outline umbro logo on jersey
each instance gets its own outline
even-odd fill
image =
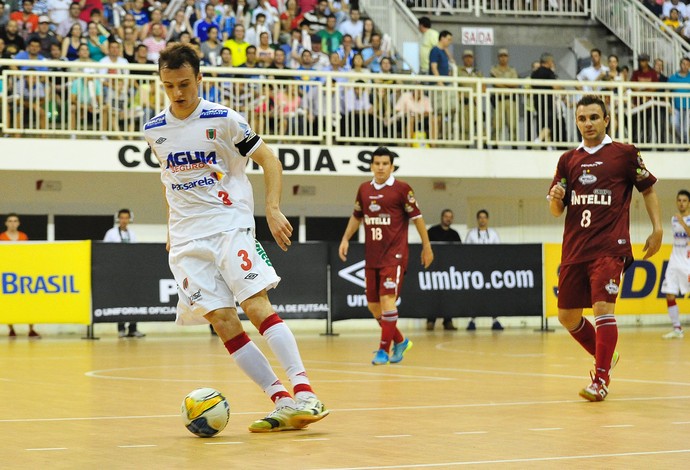
[[[252,280],[259,276],[258,275],[257,273],[249,273],[244,279],[248,280]]]
[[[157,144],[161,144],[167,140],[166,138],[162,137],[158,138],[155,142]]]

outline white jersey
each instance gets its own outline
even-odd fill
[[[254,228],[254,205],[252,188],[245,171],[249,156],[261,145],[262,141],[252,130],[245,119],[236,112],[224,106],[202,99],[198,106],[190,116],[183,120],[176,119],[170,111],[169,107],[144,125],[145,138],[161,166],[161,179],[165,188],[169,211],[169,235],[172,246],[238,228]]]
[[[103,241],[111,243],[137,243],[137,238],[135,234],[131,229],[121,230],[119,225],[108,230],[105,235]]]
[[[673,216],[671,220],[673,233],[673,246],[670,258],[669,263],[680,266],[686,266],[688,272],[690,275],[690,245],[688,242],[688,235],[675,216]],[[686,225],[690,226],[690,215],[683,217]]]
[[[476,228],[468,231],[464,244],[500,244],[500,239],[497,232],[490,228],[483,230]]]

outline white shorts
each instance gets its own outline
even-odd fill
[[[265,289],[276,287],[280,280],[262,246],[255,238],[251,229],[236,229],[171,247],[169,258],[170,269],[178,285],[179,296],[176,323],[180,325],[208,324],[203,315],[220,308],[236,308],[236,302],[240,304],[253,295]]]
[[[665,276],[661,288],[662,293],[667,294],[685,296],[690,290],[690,270],[686,264],[685,266],[673,263],[669,263],[665,272]]]

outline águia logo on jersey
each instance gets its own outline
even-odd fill
[[[217,161],[216,151],[212,151],[207,154],[206,151],[200,150],[202,151],[182,151],[169,153],[167,157],[166,169],[174,173],[197,169],[202,169],[209,165],[215,165]]]
[[[379,206],[376,200],[374,200],[370,202],[369,209],[372,212],[377,212],[382,209],[380,205]]]
[[[639,151],[638,150],[637,157],[638,167],[636,171],[637,174],[636,179],[637,181],[641,181],[647,178],[650,174],[648,170],[647,170],[644,162]]]

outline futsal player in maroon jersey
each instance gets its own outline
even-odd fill
[[[584,140],[578,147],[565,153],[560,157],[549,193],[550,211],[556,218],[566,211],[558,289],[558,303],[559,321],[588,353],[595,357],[595,370],[591,374],[591,384],[580,391],[579,395],[590,401],[602,401],[608,395],[611,370],[618,360],[616,349],[618,333],[614,312],[621,274],[633,261],[629,231],[629,211],[633,187],[642,193],[653,229],[644,246],[644,259],[651,257],[659,250],[663,235],[658,198],[653,186],[657,180],[646,168],[639,152],[634,146],[615,142],[605,133],[610,120],[605,104],[599,97],[587,95],[576,104],[576,123]],[[596,328],[582,315],[583,308],[593,307]]]
[[[361,184],[358,190],[353,213],[349,220],[339,248],[339,256],[345,262],[348,251],[349,240],[357,231],[361,222],[365,223],[365,277],[368,308],[381,326],[381,338],[379,347],[371,364],[378,365],[401,362],[404,353],[412,347],[412,342],[403,336],[397,327],[398,314],[396,303],[408,262],[408,232],[409,220],[413,221],[422,241],[421,263],[426,268],[433,262],[433,253],[424,221],[411,187],[406,183],[397,179],[392,175],[394,155],[386,147],[378,147],[373,154],[371,168],[374,176],[373,180]],[[393,347],[390,355],[391,342]]]

